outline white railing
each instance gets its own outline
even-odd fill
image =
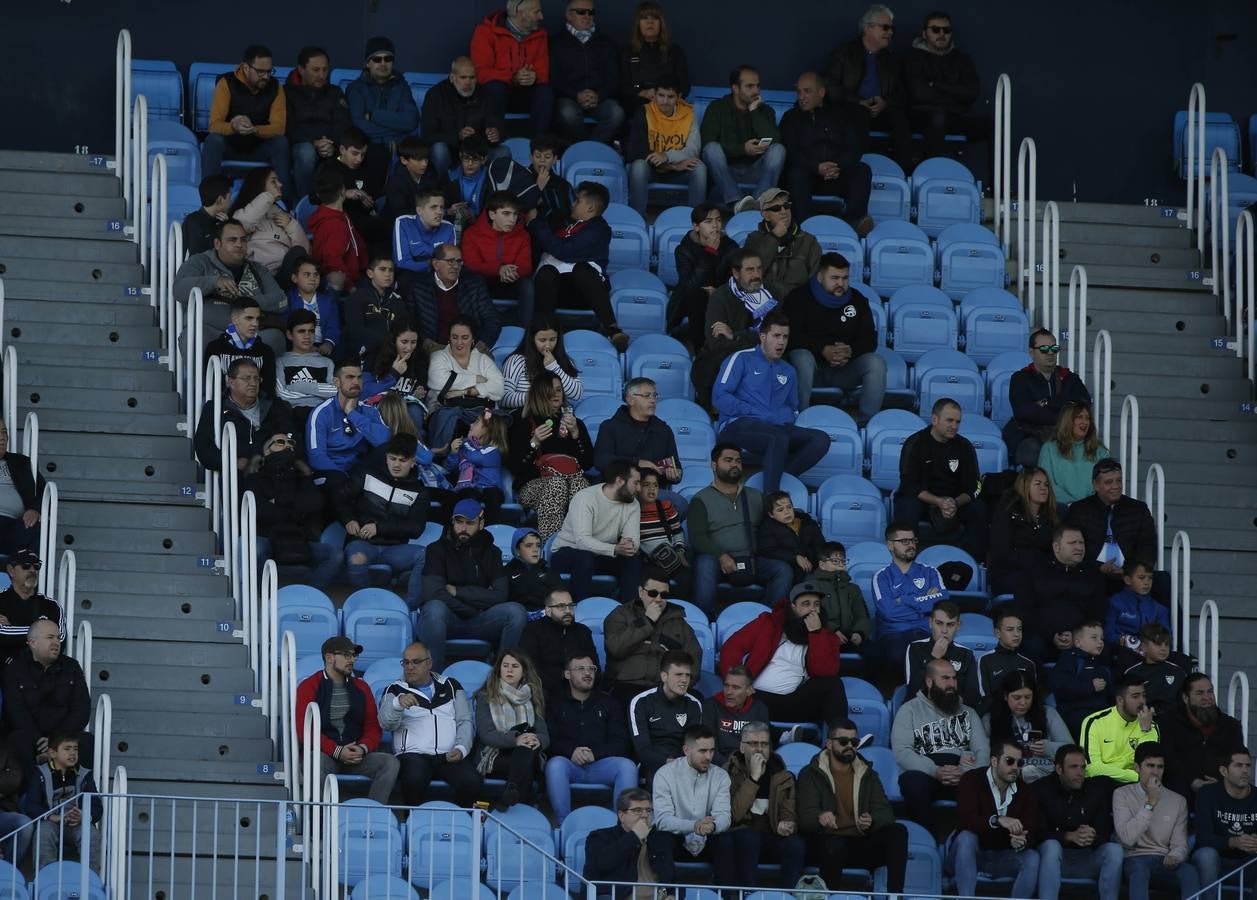
[[[93,771],[98,775],[97,786],[100,792],[105,793],[109,791],[109,773],[108,766],[110,762],[112,735],[112,705],[110,697],[107,693],[100,693],[97,698],[91,729],[94,738],[93,747]]]
[[[132,165],[135,171],[133,187],[135,191],[134,197],[132,226],[129,232],[133,241],[139,244],[141,267],[148,267],[147,203],[148,185],[147,142],[147,102],[145,96],[141,94],[135,98],[132,128]]]
[[[1148,468],[1145,483],[1145,501],[1154,517],[1157,534],[1157,556],[1154,562],[1157,571],[1164,571],[1164,558],[1165,544],[1164,540],[1165,518],[1164,510],[1165,502],[1165,479],[1163,467],[1158,463],[1153,463]]]
[[[995,145],[993,149],[994,159],[994,212],[993,231],[999,238],[1007,255],[1010,247],[1011,179],[1011,121],[1012,91],[1010,77],[1002,73],[997,79],[995,95]]]
[[[282,666],[278,651],[278,614],[277,610],[278,574],[276,565],[273,560],[268,560],[262,571],[260,593],[261,641],[259,651],[260,686],[264,713],[268,718],[270,736],[275,753],[283,761],[280,732],[282,711],[281,695],[282,687],[282,673],[276,669],[277,660]]]
[[[221,536],[219,516],[217,510],[220,499],[218,495],[222,473],[211,470],[205,470],[205,507],[210,510],[211,525],[216,536]],[[208,414],[212,415],[215,426],[211,430],[215,437],[216,448],[221,452],[221,433],[217,424],[222,422],[222,413],[223,399],[221,390],[213,390],[212,404]],[[216,384],[223,378],[219,357],[215,356],[208,361],[205,371],[205,384]],[[232,463],[233,469],[235,464],[233,459]],[[198,415],[202,414],[198,408]]]
[[[285,788],[291,800],[300,800],[301,782],[295,704],[297,680],[295,638],[291,631],[285,631],[280,642],[280,690],[281,712],[280,723],[283,730],[280,744]]]
[[[4,348],[3,355],[3,414],[4,422],[7,432],[12,436],[17,434],[17,366],[18,362],[16,349],[13,345],[9,345]]]
[[[1178,650],[1190,656],[1191,590],[1191,545],[1189,535],[1180,529],[1174,536],[1171,549],[1170,566],[1171,588],[1171,620],[1173,628],[1173,649]]]
[[[77,605],[76,596],[77,568],[76,556],[73,550],[68,549],[62,552],[57,568],[56,590],[53,596],[61,605],[65,619],[66,639],[65,653],[73,655],[75,637],[74,632],[74,623]]]
[[[1032,320],[1035,303],[1035,242],[1037,211],[1037,148],[1034,140],[1028,137],[1022,140],[1018,155],[1018,197],[1016,205],[1017,219],[1017,293]]]
[[[1127,394],[1123,400],[1120,416],[1120,437],[1119,460],[1122,466],[1122,491],[1133,499],[1138,499],[1138,480],[1139,432],[1140,420],[1138,399],[1133,395]]]
[[[1237,357],[1247,358],[1247,376],[1250,382],[1257,382],[1254,353],[1254,307],[1257,302],[1257,257],[1254,253],[1255,238],[1254,217],[1246,208],[1239,216],[1236,231],[1236,278],[1233,318],[1229,304],[1225,306],[1229,317],[1233,319]],[[1224,272],[1220,274],[1215,271],[1215,283],[1219,277],[1227,278],[1230,273]]]
[[[127,770],[120,764],[115,770],[112,787],[116,794],[106,798],[110,836],[106,844],[106,882],[111,897],[127,897],[130,893],[129,860],[130,831],[127,826],[129,818],[129,806],[127,794]]]
[[[3,351],[4,345],[4,329],[3,331],[5,297],[4,282],[3,278],[0,278],[0,351]]]
[[[1105,446],[1111,448],[1112,366],[1112,343],[1110,333],[1105,329],[1101,329],[1096,336],[1093,355],[1093,374],[1099,381],[1097,389],[1093,391],[1093,410],[1097,429]]]
[[[1198,649],[1200,670],[1208,676],[1213,684],[1218,685],[1219,655],[1219,622],[1218,607],[1214,600],[1208,599],[1202,603],[1198,619]]]
[[[84,620],[78,624],[76,639],[77,653],[72,656],[80,665],[84,673],[85,682],[89,692],[92,688],[93,642],[93,633],[90,621]],[[67,639],[69,636],[69,627],[67,623]]]
[[[1205,87],[1197,81],[1191,88],[1188,101],[1186,170],[1187,192],[1186,206],[1188,227],[1196,230],[1197,251],[1203,256],[1204,244],[1203,218],[1205,197],[1205,148],[1206,110]]]
[[[1237,719],[1241,722],[1243,738],[1246,747],[1248,743],[1249,698],[1250,688],[1248,676],[1243,669],[1237,669],[1233,674],[1230,681],[1228,691],[1228,714]],[[1237,694],[1239,694],[1239,703],[1237,707]]]
[[[1059,210],[1055,201],[1049,201],[1044,205],[1043,220],[1042,253],[1042,300],[1043,308],[1039,322],[1060,338],[1060,229]],[[1034,299],[1032,294],[1028,312],[1032,329],[1034,326]]]
[[[322,803],[322,790],[323,784],[320,755],[321,723],[321,713],[317,703],[310,703],[306,706],[302,719],[300,799],[302,805],[302,819],[301,826],[303,858],[306,862],[320,859],[321,839],[319,816],[313,813],[311,805]]]
[[[22,431],[22,439],[23,455],[27,456],[30,461],[31,472],[33,480],[38,481],[39,431],[39,421],[37,413],[32,410],[26,414]]]
[[[340,808],[339,785],[335,775],[328,774],[324,780],[324,802],[317,812],[320,823],[321,840],[326,844],[326,851],[319,856],[312,857],[319,863],[319,882],[321,886],[321,898],[335,898],[341,889],[340,880],[340,837],[339,818]]]
[[[220,433],[221,468],[218,480],[221,492],[218,505],[218,511],[221,518],[219,533],[224,557],[224,570],[231,582],[236,619],[243,617],[241,580],[239,576],[240,565],[239,550],[239,523],[237,445],[237,438],[234,427],[229,423],[224,423]],[[215,421],[221,421],[220,415]]]
[[[204,304],[203,296],[199,287],[194,287],[189,294],[183,325],[184,344],[183,363],[184,367],[176,379],[186,392],[185,396],[186,432],[190,441],[194,440],[198,419],[205,401],[205,373],[204,346],[201,339],[203,328]],[[211,363],[217,363],[217,357],[213,357]]]
[[[148,244],[151,248],[151,257],[148,261],[150,307],[157,313],[160,333],[164,343],[167,329],[167,311],[162,292],[166,279],[165,269],[170,264],[166,244],[168,237],[168,216],[167,207],[168,181],[167,162],[164,154],[158,153],[153,157],[151,170],[152,184],[151,207],[147,238]]]
[[[161,325],[165,339],[167,370],[176,374],[176,383],[179,396],[183,402],[187,399],[186,388],[181,377],[183,371],[178,357],[179,341],[183,323],[182,307],[175,298],[174,289],[175,274],[183,260],[183,234],[180,222],[169,222],[160,251],[165,261],[163,265],[164,281],[161,285]]]
[[[259,644],[261,637],[261,625],[259,614],[257,541],[256,520],[256,499],[252,491],[245,491],[240,498],[237,520],[239,529],[236,539],[238,560],[237,577],[240,582],[242,621],[242,638],[249,655],[250,666],[254,674],[254,689],[260,691],[259,654]]]
[[[38,579],[38,591],[46,596],[52,593],[56,572],[58,512],[59,507],[57,485],[52,481],[47,481],[41,503],[40,522],[40,557],[43,563]]]
[[[1221,291],[1224,316],[1229,325],[1231,319],[1230,298],[1230,232],[1228,160],[1225,148],[1216,147],[1210,162],[1209,198],[1210,202],[1210,234],[1212,285],[1212,291],[1216,298]],[[1221,218],[1219,218],[1219,200],[1221,200]]]
[[[1068,289],[1068,334],[1065,341],[1066,347],[1066,367],[1076,372],[1080,381],[1086,384],[1087,326],[1087,306],[1088,280],[1085,265],[1075,265],[1071,271]],[[1063,336],[1058,334],[1058,340]]]
[[[270,735],[277,752],[279,748],[278,722],[281,712],[279,679],[274,669],[278,658],[278,626],[277,597],[279,581],[277,566],[273,560],[267,560],[258,577],[256,514],[256,501],[252,492],[245,492],[240,503],[238,554],[241,561],[237,574],[240,580],[243,611],[242,638],[248,650],[250,665],[254,674],[254,688],[259,693],[261,708],[270,721]]]
[[[132,86],[131,59],[131,37],[127,28],[119,31],[116,52],[115,79],[115,154],[114,166],[123,183],[123,191],[128,218],[131,212],[131,179],[130,156],[131,112],[130,97]]]

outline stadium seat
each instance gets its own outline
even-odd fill
[[[651,227],[653,253],[656,258],[656,270],[663,283],[669,287],[674,287],[678,279],[675,261],[675,248],[693,227],[690,218],[693,208],[686,206],[675,206],[663,210],[656,218]]]
[[[914,363],[927,351],[938,349],[955,350],[958,343],[959,324],[950,299],[940,289],[924,284],[914,284],[898,288],[891,297],[888,305],[889,323],[889,343],[908,363]]]
[[[705,110],[710,103],[729,94],[729,86],[708,86],[692,85],[689,93],[686,99],[693,105],[695,121],[701,123]]]
[[[893,492],[899,485],[899,459],[902,446],[908,437],[926,427],[927,423],[915,413],[904,410],[882,410],[871,418],[865,429],[865,444],[867,457],[870,463],[869,478],[880,489]]]
[[[568,896],[558,884],[533,882],[527,884],[519,885],[513,888],[505,900],[567,900]],[[573,876],[569,876],[566,872],[561,875],[571,877],[573,886],[579,886],[579,881]]]
[[[364,798],[353,798],[341,803],[337,833],[339,837],[339,875],[341,884],[356,884],[370,874],[374,877],[400,877],[404,852],[403,834],[392,811],[376,801]]]
[[[909,285],[934,285],[934,252],[925,233],[912,223],[890,220],[879,223],[866,238],[869,284],[881,297],[889,297],[899,288]]]
[[[585,397],[601,395],[620,399],[623,394],[623,369],[618,352],[606,337],[594,331],[579,329],[568,332],[563,339],[570,358],[579,370]]]
[[[323,669],[325,664],[321,653],[311,653],[297,658],[296,663],[296,676],[300,681]]]
[[[612,234],[608,267],[610,274],[626,269],[649,270],[651,254],[651,241],[645,221],[639,213],[623,203],[613,202],[604,213],[604,217],[611,229]]]
[[[849,414],[835,407],[826,405],[815,405],[803,410],[798,416],[795,423],[799,428],[811,428],[823,431],[830,437],[830,443],[825,455],[818,463],[800,476],[803,483],[809,487],[818,487],[831,476],[843,474],[858,475],[863,474],[863,442],[856,424]]]
[[[657,416],[671,425],[675,435],[678,454],[683,471],[683,483],[710,484],[710,453],[716,442],[716,433],[709,421],[679,420],[663,415],[661,410],[657,410]]]
[[[929,830],[917,823],[909,820],[898,820],[908,831],[908,863],[906,870],[904,895],[917,896],[939,896],[942,892],[943,866],[942,858],[937,844]]]
[[[872,583],[876,573],[893,561],[882,536],[877,538],[846,546],[847,556],[847,570],[852,580],[860,589],[871,617],[875,612],[873,598]]]
[[[603,396],[588,397],[584,395],[575,408],[576,415],[585,425],[589,433],[591,443],[596,443],[599,428],[602,423],[615,414],[622,404],[621,397]]]
[[[1004,289],[993,287],[979,287],[966,294],[961,301],[959,309],[965,354],[980,366],[986,366],[1000,354],[1010,351],[1025,352],[1030,328],[1028,319],[1018,299]]]
[[[827,215],[813,215],[801,224],[801,228],[815,237],[821,248],[822,253],[836,252],[842,255],[851,265],[852,280],[857,281],[862,279],[864,264],[864,250],[860,240],[853,228],[845,221],[835,216]]]
[[[200,135],[208,131],[210,109],[214,91],[218,78],[224,74],[234,72],[237,63],[191,63],[188,72],[188,94],[191,99],[192,129]]]
[[[623,331],[636,340],[645,336],[662,337],[666,329],[666,314],[669,292],[657,276],[647,271],[649,252],[643,225],[641,250],[647,261],[610,273],[611,301],[617,322]]]
[[[497,340],[491,352],[496,364],[501,369],[507,357],[514,353],[525,336],[525,329],[519,326],[507,325],[502,327]]]
[[[929,415],[936,400],[946,397],[956,400],[966,416],[981,417],[985,411],[985,384],[976,363],[963,353],[950,349],[935,349],[922,354],[914,367],[913,376],[919,399],[919,407],[922,417]]]
[[[782,116],[795,105],[797,96],[795,90],[775,90],[765,89],[761,91],[762,102],[773,110],[778,123]]]
[[[378,705],[379,699],[385,688],[402,677],[402,666],[399,658],[378,660],[370,665],[363,673],[362,678],[370,687]]]
[[[460,875],[471,870],[473,863],[473,823],[470,813],[452,805],[428,802],[411,811],[405,825],[407,846],[408,874],[411,884],[423,889],[437,881]]]
[[[806,485],[795,476],[788,473],[782,473],[780,489],[789,492],[793,504],[796,509],[811,514],[812,510],[812,503]],[[762,471],[755,474],[745,481],[747,486],[764,492]]]
[[[656,410],[657,416],[675,427],[676,422],[696,422],[711,425],[711,418],[707,411],[693,401],[670,397],[659,399]]]
[[[915,404],[915,393],[909,387],[909,377],[907,361],[895,351],[884,346],[878,346],[876,352],[885,360],[887,369],[887,377],[886,398],[903,398],[902,406],[909,406]]]
[[[406,880],[399,878],[374,875],[357,883],[350,892],[349,900],[419,900],[419,895],[415,890]]]
[[[977,658],[996,649],[997,642],[994,634],[993,623],[990,617],[978,612],[962,612],[960,626],[957,633],[956,641],[971,650]]]
[[[826,539],[842,542],[846,545],[883,538],[886,526],[887,514],[880,492],[876,486],[862,477],[854,475],[834,475],[820,485],[817,494],[817,518]]]
[[[486,885],[460,877],[453,880],[442,881],[433,885],[429,891],[427,900],[498,900],[498,895]],[[458,874],[462,874],[461,869]]]
[[[683,609],[686,621],[694,632],[702,650],[700,670],[715,672],[715,650],[716,646],[713,627],[707,614],[692,603],[683,599],[669,598],[670,601]]]
[[[616,813],[605,807],[593,806],[585,806],[573,809],[560,825],[560,847],[566,867],[578,873],[583,873],[585,857],[585,841],[590,832],[616,825],[618,821]]]
[[[86,894],[80,893],[84,875],[82,864],[74,861],[58,861],[43,865],[35,875],[32,895],[37,900],[106,900],[107,892],[101,878],[88,867],[86,874],[88,890]],[[35,851],[32,847],[32,860]]]
[[[644,377],[652,379],[661,397],[672,397],[693,400],[694,391],[691,379],[692,358],[684,345],[675,339],[663,334],[645,334],[635,337],[625,353],[629,379]],[[619,322],[624,327],[624,319],[621,315]]]
[[[181,222],[189,214],[201,208],[199,190],[194,186],[183,184],[169,184],[167,191],[167,222]],[[197,166],[201,165],[198,158]]]
[[[322,642],[339,633],[339,624],[336,610],[331,601],[320,589],[294,583],[280,588],[277,595],[278,611],[278,633],[282,636],[285,631],[293,632],[298,657],[321,652]]]
[[[989,229],[977,224],[960,223],[948,226],[937,236],[936,249],[941,289],[954,300],[960,299],[972,290],[980,288],[1003,288],[1007,282],[1007,264],[1005,255],[997,237]]]
[[[766,607],[760,603],[748,601],[734,602],[720,612],[715,623],[716,640],[718,646],[722,646],[734,633],[766,611]]]
[[[978,224],[981,220],[981,195],[968,168],[955,160],[945,157],[938,157],[921,161],[914,170],[912,180],[912,195],[917,225],[932,238],[938,237],[944,229],[951,225],[963,223]]]
[[[546,883],[555,881],[556,868],[554,861],[555,847],[552,827],[547,817],[536,809],[520,803],[505,812],[496,813],[485,823],[483,837],[486,865],[485,883],[497,890],[507,893],[520,885],[532,882]]]
[[[815,758],[822,748],[813,744],[799,741],[795,741],[781,746],[776,751],[785,764],[787,769],[797,778],[801,770]]]
[[[145,96],[150,130],[157,121],[182,122],[184,108],[182,77],[173,61],[163,60],[131,59],[131,96],[129,101],[134,107],[134,97],[141,94]]]
[[[334,68],[330,73],[328,79],[330,83],[340,87],[344,92],[350,84],[363,75],[363,68]]]
[[[524,137],[512,137],[505,140],[503,143],[510,153],[512,160],[520,165],[527,166],[531,165],[531,150],[529,138]]]
[[[892,804],[902,802],[902,794],[898,785],[899,768],[894,758],[893,750],[887,746],[875,745],[869,745],[862,748],[859,752],[873,767],[880,779],[888,799]]]
[[[959,433],[971,442],[978,459],[979,470],[983,475],[994,472],[1002,472],[1008,469],[1009,463],[1006,445],[1003,440],[1000,427],[989,419],[976,415],[966,415],[962,418]]]
[[[594,181],[606,185],[612,203],[627,204],[628,182],[624,162],[613,148],[595,141],[580,141],[570,146],[562,155],[563,171],[564,178],[575,187],[585,181]]]
[[[889,711],[879,689],[868,681],[850,676],[843,676],[842,679],[848,700],[849,716],[857,726],[858,732],[872,734],[874,743],[884,747],[889,746],[891,723]]]
[[[1009,383],[1013,374],[1031,363],[1028,350],[1024,349],[1007,351],[993,358],[987,365],[985,372],[988,391],[990,418],[996,425],[1003,427],[1012,417],[1012,411],[1009,399]]]
[[[1203,165],[1208,173],[1215,148],[1221,147],[1226,151],[1229,170],[1238,171],[1242,163],[1240,130],[1228,112],[1205,112],[1204,158],[1195,161],[1198,166]],[[1173,121],[1173,156],[1175,168],[1180,178],[1195,178],[1197,170],[1187,172],[1187,160],[1188,120],[1186,111],[1177,111]]]
[[[441,674],[455,678],[463,688],[469,699],[481,688],[491,674],[492,668],[489,664],[479,660],[464,659],[447,665]]]
[[[413,539],[410,543],[426,547],[441,538],[446,523],[435,521],[428,521],[425,525],[424,531],[419,538]]]
[[[919,551],[918,560],[924,564],[939,568],[945,564],[954,562],[966,564],[972,572],[969,582],[963,586],[955,589],[948,585],[952,597],[961,601],[963,606],[973,606],[962,601],[967,597],[983,601],[978,605],[985,610],[989,596],[986,591],[985,572],[982,566],[965,550],[948,544],[936,544]],[[988,637],[992,629],[989,620],[985,626]]]
[[[906,222],[909,218],[911,205],[911,193],[908,181],[901,167],[891,159],[883,155],[869,153],[862,156],[861,161],[868,165],[872,171],[871,190],[868,213],[877,222],[892,220],[902,220]]]
[[[761,213],[757,210],[747,210],[731,217],[726,224],[725,230],[729,237],[740,245],[744,245],[746,237],[757,228],[760,222],[764,221]]]
[[[404,600],[390,590],[368,587],[354,592],[345,601],[340,612],[343,634],[364,648],[358,659],[359,667],[364,668],[379,660],[400,658],[405,649],[413,640],[410,611]]]
[[[150,123],[148,137],[148,161],[150,176],[153,158],[159,153],[165,157],[168,189],[177,185],[195,188],[200,184],[202,171],[200,146],[194,133],[177,121],[162,120]],[[150,197],[154,187],[151,177],[148,186]],[[199,191],[197,194],[199,208]]]
[[[411,93],[417,107],[421,110],[428,91],[448,78],[448,73],[428,72],[404,72],[403,77],[410,88]]]
[[[795,894],[784,890],[757,890],[743,896],[743,900],[795,900]],[[857,900],[854,896],[843,899],[846,900]]]
[[[723,679],[713,671],[704,671],[700,670],[691,683],[691,690],[703,697],[713,696],[723,690]]]

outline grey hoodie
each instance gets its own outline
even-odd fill
[[[714,817],[717,834],[727,831],[731,824],[730,776],[726,771],[713,763],[706,773],[700,773],[691,766],[687,758],[683,756],[664,764],[654,775],[653,789],[654,825],[662,831],[683,835],[693,832],[697,823],[708,815]]]
[[[975,710],[962,704],[955,714],[946,714],[931,703],[922,691],[901,707],[894,720],[891,739],[894,757],[901,770],[921,772],[932,776],[939,765],[958,764],[960,756],[966,752],[973,753],[975,760],[972,765],[964,765],[965,770],[988,765],[989,741],[979,715]]]
[[[211,249],[188,257],[176,272],[174,291],[177,299],[184,303],[193,287],[199,287],[208,302],[214,294],[219,276],[226,275],[234,280],[231,272],[222,262],[215,251]],[[258,286],[251,293],[265,313],[286,314],[288,303],[285,295],[269,271],[262,265],[246,261],[245,266],[251,272]]]

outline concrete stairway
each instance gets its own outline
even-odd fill
[[[246,649],[230,632],[238,627],[228,580],[213,565],[216,555],[208,511],[181,487],[201,491],[188,437],[181,432],[173,377],[164,364],[144,357],[162,346],[148,298],[127,291],[144,283],[137,247],[108,224],[124,216],[119,180],[82,157],[0,152],[0,270],[5,286],[4,340],[18,351],[18,423],[32,409],[40,415],[40,471],[58,485],[60,496],[58,550],[73,549],[78,562],[77,618],[91,621],[95,639],[90,681],[93,692],[108,691],[114,707],[112,763],[127,766],[130,793],[225,799],[282,800],[283,785],[258,767],[273,760],[266,722],[259,709],[235,704],[236,694],[254,694]],[[191,895],[191,872],[183,860],[161,886],[166,897]],[[234,847],[239,816],[228,814],[214,820],[220,847]],[[274,814],[251,828],[267,827],[260,846],[274,848]],[[146,896],[146,886],[136,880],[132,896]],[[169,849],[169,830],[152,841]],[[147,836],[150,816],[135,819]],[[182,815],[176,844],[182,847],[184,822]]]

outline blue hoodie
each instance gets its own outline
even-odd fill
[[[792,425],[798,414],[797,376],[793,367],[783,358],[772,363],[768,360],[760,347],[756,347],[736,352],[727,358],[713,387],[712,402],[720,415],[718,431],[739,418],[748,417],[770,425]]]
[[[394,74],[382,85],[376,82],[365,70],[360,77],[346,86],[345,95],[353,124],[364,132],[373,143],[397,141],[419,128],[419,111],[409,86],[401,75]]]
[[[340,314],[339,303],[328,291],[317,291],[315,297],[316,310],[314,310],[318,320],[316,327],[316,345],[323,342],[330,342],[334,347],[340,343],[341,337]],[[288,304],[288,313],[305,308],[305,304],[298,289],[293,285],[287,290]]]
[[[443,221],[433,229],[426,228],[416,215],[398,216],[394,224],[393,237],[393,256],[397,267],[416,272],[428,272],[431,268],[430,260],[438,246],[448,243],[457,243],[453,226],[449,221]]]
[[[905,574],[892,562],[874,576],[873,585],[878,635],[917,631],[929,632],[929,618],[936,603],[950,598],[938,569],[914,561]],[[936,589],[940,593],[930,594],[931,589]]]
[[[1111,597],[1105,622],[1104,639],[1106,647],[1118,648],[1121,635],[1133,635],[1137,637],[1142,626],[1154,622],[1161,624],[1172,631],[1168,610],[1149,595],[1140,595],[1128,587]]]
[[[371,447],[378,447],[387,442],[391,436],[388,426],[384,424],[377,409],[360,402],[352,412],[345,414],[337,396],[333,396],[316,408],[309,417],[307,431],[307,461],[316,474],[320,472],[339,471],[348,474],[354,464],[367,455]]]

